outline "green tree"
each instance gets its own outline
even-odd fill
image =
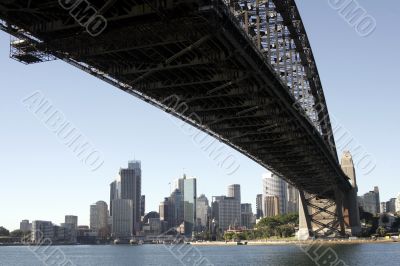
[[[9,230],[8,230],[5,228],[1,226],[0,227],[0,236],[9,236],[10,234]]]
[[[23,237],[25,235],[23,231],[18,229],[19,230],[15,230],[10,233],[10,236],[13,237]]]
[[[378,227],[377,231],[376,229],[376,235],[377,233],[380,237],[384,237],[386,233],[386,232],[385,228],[381,227]]]

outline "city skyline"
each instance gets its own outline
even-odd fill
[[[102,184],[111,182],[115,175],[115,170],[124,165],[127,158],[132,158],[134,154],[143,161],[143,195],[168,195],[168,183],[182,174],[182,168],[191,169],[186,171],[199,179],[198,191],[210,198],[221,193],[230,184],[237,183],[242,185],[242,199],[255,205],[255,195],[260,193],[261,175],[266,171],[250,159],[226,147],[237,159],[241,167],[234,175],[228,176],[183,132],[179,122],[168,115],[106,84],[59,61],[26,67],[8,58],[9,36],[2,32],[0,36],[0,62],[2,69],[7,69],[9,74],[2,76],[1,115],[3,122],[1,164],[2,180],[7,180],[7,185],[0,188],[1,197],[12,200],[12,205],[2,204],[2,225],[16,229],[21,219],[53,219],[61,223],[65,212],[79,215],[81,224],[89,224],[87,206],[100,199],[107,201],[108,188]],[[364,3],[366,9],[371,10],[378,21],[378,28],[369,38],[360,38],[325,2],[311,3],[299,1],[298,5],[307,28],[323,83],[330,113],[377,161],[377,168],[367,176],[357,169],[359,195],[366,193],[377,184],[381,189],[381,201],[396,197],[400,190],[396,185],[397,179],[396,166],[400,165],[396,152],[400,146],[396,140],[399,133],[397,103],[399,93],[396,87],[396,65],[388,66],[382,78],[364,73],[376,73],[376,65],[387,65],[385,56],[370,52],[381,44],[381,38],[391,34],[388,28],[379,26],[396,19],[396,9],[384,10],[375,3]],[[68,150],[31,114],[25,110],[21,103],[21,99],[37,90],[42,91],[96,146],[105,156],[104,165],[95,172],[86,169],[76,157]],[[146,202],[148,210],[156,210],[161,199],[149,197]],[[395,40],[387,44],[387,50],[396,50],[399,36],[394,36]],[[322,17],[327,25],[320,27]],[[361,63],[354,66],[355,60]],[[154,182],[159,185],[151,187]],[[331,28],[328,33],[325,27]],[[377,137],[385,133],[385,137]]]

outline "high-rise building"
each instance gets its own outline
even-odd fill
[[[22,232],[26,232],[31,231],[32,227],[32,224],[28,222],[30,221],[28,220],[22,220],[20,223],[20,229]]]
[[[253,217],[254,215],[252,211],[252,207],[250,203],[242,203],[241,206],[241,224],[242,226],[248,228],[246,229],[251,229],[253,226]]]
[[[241,201],[241,196],[240,185],[238,184],[233,184],[228,186],[228,191],[227,196],[230,197],[237,199],[240,203]]]
[[[133,203],[134,226],[133,231],[136,232],[139,230],[141,218],[140,212],[141,206],[140,202],[141,196],[141,165],[140,161],[129,161],[127,169],[120,169],[120,178],[121,199],[132,199]]]
[[[287,213],[299,213],[299,192],[297,188],[290,184],[288,184],[287,187]]]
[[[169,205],[168,210],[169,224],[168,222],[170,228],[180,226],[183,222],[184,220],[183,215],[184,217],[183,211],[184,213],[183,200],[183,194],[180,189],[175,189],[171,194],[169,198]]]
[[[196,210],[197,188],[197,183],[195,178],[185,178],[184,176],[184,185],[183,196],[184,204],[183,202],[184,210],[185,233],[185,235],[191,236],[193,231],[194,229],[195,231],[196,217]]]
[[[107,229],[108,225],[108,206],[106,202],[102,201],[98,201],[90,206],[90,229],[93,230],[98,231]]]
[[[114,199],[112,202],[113,207],[112,226],[112,236],[118,238],[129,239],[133,234],[134,223],[133,219],[134,217],[133,212],[134,208],[132,199]]]
[[[395,204],[395,212],[400,212],[400,192],[396,199]]]
[[[181,214],[183,219],[178,225],[183,222],[184,224],[184,235],[191,236],[196,224],[196,209],[197,187],[196,178],[187,178],[185,173],[182,178],[177,179],[175,182],[175,187],[181,192],[182,196],[183,204],[182,202],[183,209],[183,213],[177,213],[178,217],[179,218]],[[175,202],[174,206],[179,209],[179,203],[178,206]],[[179,219],[176,220],[179,222]]]
[[[263,217],[264,216],[263,211],[263,202],[262,197],[263,199],[262,195],[263,196],[262,194],[257,194],[256,199],[256,218],[259,219]]]
[[[110,215],[114,216],[115,211],[114,208],[113,201],[117,199],[128,199],[132,200],[132,204],[133,226],[132,230],[134,233],[138,232],[140,228],[141,214],[141,161],[128,161],[128,168],[120,168],[119,175],[116,180],[110,184],[110,199],[111,203],[110,210]],[[122,217],[119,213],[116,217]],[[116,221],[113,217],[112,222]]]
[[[55,235],[53,226],[52,222],[48,221],[44,221],[36,220],[32,222],[31,242],[38,243],[46,239],[53,240]]]
[[[140,211],[141,209],[140,213],[141,211],[141,217],[145,216],[145,195],[143,195],[141,196],[141,200],[140,202],[141,206]]]
[[[166,197],[163,202],[161,202],[159,206],[159,210],[160,220],[163,221],[167,221],[167,223],[170,219],[169,218],[169,199],[170,198]]]
[[[392,198],[387,202],[386,203],[386,211],[391,213],[395,213],[396,211],[396,198]]]
[[[380,206],[380,195],[378,186],[375,186],[374,189],[375,197],[375,201],[377,213],[381,213]]]
[[[386,213],[387,212],[386,207],[386,202],[381,202],[380,207],[380,213]]]
[[[237,198],[222,196],[212,196],[212,217],[218,226],[219,230],[221,233],[230,228],[230,226],[235,227],[240,226],[241,220],[241,207],[240,202]]]
[[[370,213],[374,215],[377,215],[379,211],[376,204],[377,198],[380,195],[377,195],[375,191],[370,191],[361,196],[359,196],[358,199],[359,206],[363,208],[364,212],[366,212]]]
[[[78,216],[72,215],[65,215],[65,223],[68,224],[72,224],[75,229],[78,229]]]
[[[115,199],[117,199],[121,197],[118,194],[117,184],[118,182],[116,181],[120,179],[118,176],[117,180],[113,181],[110,185],[110,203],[109,201],[110,209],[110,215],[111,217],[113,212],[112,205],[112,201]]]
[[[196,216],[198,223],[199,229],[200,231],[205,228],[206,228],[207,224],[210,214],[210,209],[209,202],[207,198],[204,194],[202,194],[197,198],[196,203]]]
[[[287,212],[287,182],[285,181],[280,177],[274,174],[264,174],[263,177],[263,195],[264,201],[263,199],[264,204],[263,205],[264,209],[263,210],[264,216],[268,217],[266,213],[276,213],[276,210],[272,211],[265,209],[267,206],[271,206],[273,205],[265,204],[266,202],[265,198],[267,197],[274,196],[278,198],[279,204],[279,214],[286,214]]]
[[[268,196],[268,195],[264,197],[264,204],[265,214],[264,212],[265,217],[272,217],[281,214],[280,211],[281,210],[280,206],[280,202],[281,202],[278,196]]]

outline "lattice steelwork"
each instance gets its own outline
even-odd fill
[[[62,8],[58,0],[30,1],[15,0],[0,3],[0,28],[19,39],[11,42],[11,56],[27,64],[59,58],[149,103],[162,109],[217,138],[280,176],[286,177],[289,182],[310,194],[333,200],[336,194],[324,189],[327,185],[345,191],[351,188],[347,178],[339,166],[328,113],[320,80],[308,39],[294,0],[253,0],[249,1],[203,0],[119,0],[89,1],[92,7],[107,20],[107,28],[96,37],[91,36],[79,22],[88,19],[83,11],[80,15],[84,18],[78,20],[70,15],[69,11]],[[175,95],[181,104],[173,107],[166,101]],[[178,108],[183,103],[186,108]]]

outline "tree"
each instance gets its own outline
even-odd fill
[[[384,237],[386,233],[386,232],[385,228],[381,227],[378,227],[377,231],[376,229],[376,235],[377,233],[380,237]]]
[[[0,227],[0,236],[9,236],[10,234],[9,230],[8,230],[5,228],[1,226]]]
[[[19,230],[15,230],[10,233],[10,236],[13,237],[23,237],[25,235],[23,231],[18,229]]]

